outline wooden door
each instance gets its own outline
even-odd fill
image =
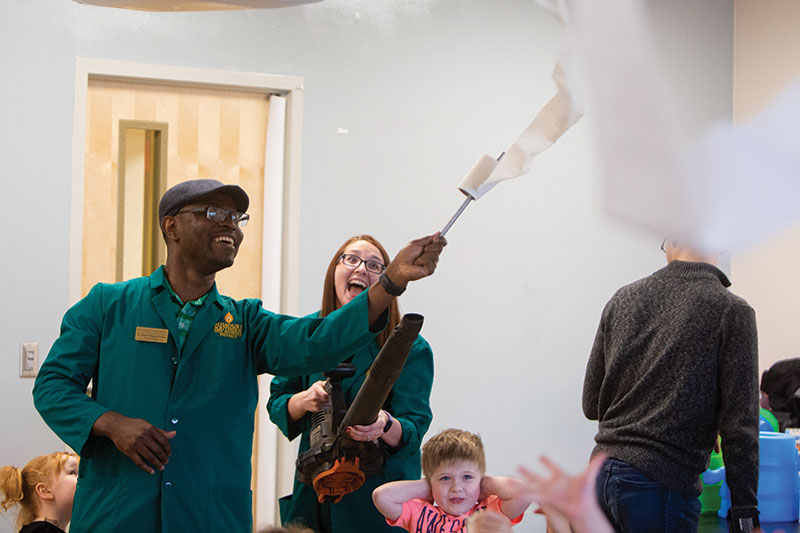
[[[146,204],[152,205],[152,197],[142,204],[143,213],[129,213],[124,200],[126,187],[119,177],[121,124],[131,121],[167,124],[165,164],[166,171],[160,186],[152,188],[150,194],[158,198],[166,188],[188,179],[211,178],[242,186],[249,193],[251,222],[245,229],[245,239],[234,266],[219,273],[216,282],[221,293],[235,298],[260,297],[261,283],[263,179],[266,132],[269,107],[268,96],[263,93],[90,78],[87,94],[87,124],[84,181],[84,211],[81,289],[84,296],[96,282],[112,282],[120,280],[120,264],[123,253],[125,228],[119,227],[117,220],[139,222],[144,216]],[[124,175],[129,189],[132,176]],[[163,241],[160,252],[157,257],[163,257]],[[139,275],[150,275],[145,270]]]

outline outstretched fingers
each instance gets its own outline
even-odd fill
[[[588,468],[585,470],[584,475],[590,480],[595,480],[601,468],[608,457],[606,453],[598,453],[591,458]]]

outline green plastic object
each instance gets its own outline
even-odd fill
[[[772,431],[779,432],[779,424],[777,419],[772,412],[764,408],[760,408],[760,417],[764,419],[769,423],[772,428]],[[764,430],[764,428],[761,429]]]
[[[709,485],[703,483],[703,490],[699,498],[701,502],[701,514],[716,514],[720,509],[721,501],[719,493],[722,481]],[[712,451],[709,464],[709,469],[716,469],[724,466],[723,458],[721,452]],[[719,436],[718,441],[719,444]],[[702,474],[701,479],[702,482]]]

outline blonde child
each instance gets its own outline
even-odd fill
[[[63,533],[71,519],[73,500],[78,476],[78,455],[62,452],[57,452],[33,458],[22,470],[12,466],[5,466],[0,469],[0,492],[2,496],[0,507],[4,513],[16,505],[20,506],[17,523],[20,533]]]
[[[422,461],[423,479],[391,482],[378,487],[373,493],[373,501],[388,523],[414,533],[421,532],[429,533],[466,531],[465,522],[473,513],[486,509],[501,513],[509,523],[520,523],[524,512],[531,503],[525,484],[516,478],[485,476],[485,457],[482,443],[478,435],[455,429],[447,429],[432,437],[422,448]]]

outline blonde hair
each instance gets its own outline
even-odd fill
[[[485,455],[483,445],[479,435],[458,429],[450,428],[442,431],[426,442],[422,448],[422,469],[425,477],[430,478],[439,466],[446,463],[460,460],[476,463],[482,475],[485,471]]]
[[[334,272],[341,256],[349,245],[358,241],[365,241],[375,246],[380,252],[385,264],[388,265],[391,260],[388,254],[379,241],[370,235],[355,235],[343,243],[336,252],[330,262],[325,275],[320,315],[322,317],[326,316],[338,308],[337,301],[336,290],[334,282]],[[389,314],[387,326],[376,338],[380,347],[382,347],[395,327],[400,321],[400,314],[397,300],[393,299],[389,307]]]
[[[48,485],[55,481],[63,471],[65,464],[70,457],[78,457],[77,455],[64,452],[56,452],[50,454],[36,457],[28,462],[21,470],[13,466],[3,466],[0,470],[0,491],[4,495],[0,505],[2,512],[6,512],[15,505],[19,505],[19,514],[17,518],[17,529],[33,521],[39,509],[39,501],[36,495],[35,488],[40,483]]]

